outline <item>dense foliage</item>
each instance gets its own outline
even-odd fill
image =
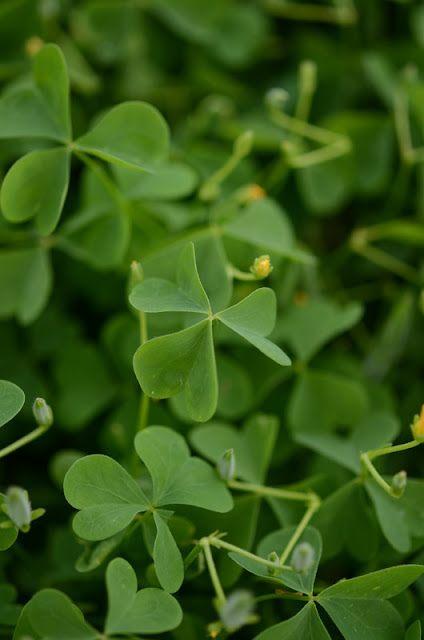
[[[424,8],[418,1],[354,0],[5,0],[0,3],[0,427],[0,636],[17,640],[92,640],[159,636],[175,640],[228,637],[264,640],[420,640],[424,613],[424,551],[423,406],[424,220]]]

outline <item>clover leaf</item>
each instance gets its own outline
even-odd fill
[[[105,624],[105,634],[110,637],[114,634],[120,635],[154,633],[160,633],[176,628],[180,623],[183,616],[178,602],[171,595],[156,588],[147,588],[137,591],[137,577],[131,565],[123,558],[116,558],[109,563],[106,573],[106,583],[108,595],[108,609]],[[31,637],[35,640],[86,640],[97,640],[105,636],[85,621],[83,614],[67,595],[55,589],[41,589],[25,606],[18,622],[13,639],[18,640],[25,637]]]
[[[80,510],[74,518],[73,527],[77,535],[88,540],[104,540],[125,529],[138,513],[150,512],[145,517],[153,516],[157,531],[153,551],[157,576],[162,586],[170,592],[176,591],[181,585],[183,578],[183,564],[181,555],[169,529],[167,521],[170,514],[161,508],[173,504],[191,505],[218,512],[228,512],[233,506],[231,494],[210,465],[199,458],[192,457],[183,437],[167,427],[155,426],[141,431],[135,439],[136,451],[146,466],[151,476],[153,490],[152,499],[148,498],[137,483],[119,463],[105,455],[92,455],[79,459],[71,466],[64,479],[64,495],[72,506]]]
[[[252,344],[271,359],[283,366],[290,365],[290,359],[280,348],[265,338],[274,328],[276,313],[276,296],[270,288],[259,288],[242,301],[213,315],[210,303],[199,277],[195,258],[194,245],[190,242],[181,253],[177,268],[176,284],[159,278],[148,278],[133,288],[129,300],[138,311],[152,313],[185,311],[208,316],[188,328],[178,332],[154,338],[141,345],[134,357],[134,368],[136,376],[144,392],[151,397],[166,398],[184,391],[186,408],[190,416],[199,423],[210,419],[217,409],[218,389],[212,327],[213,321],[217,320]]]

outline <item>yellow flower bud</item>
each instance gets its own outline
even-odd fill
[[[421,408],[420,416],[416,415],[412,424],[411,427],[412,434],[415,440],[419,442],[424,442],[424,403]]]
[[[269,255],[263,255],[255,259],[254,264],[250,268],[250,270],[257,279],[264,279],[270,274],[273,269],[271,265],[270,259]]]

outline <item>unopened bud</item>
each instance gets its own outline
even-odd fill
[[[275,568],[270,567],[266,568],[268,569],[268,574],[272,576],[276,576],[279,572],[278,570],[280,567],[278,554],[274,551],[272,551],[268,556],[268,561],[271,562],[276,565]]]
[[[414,438],[417,442],[424,442],[424,403],[421,408],[420,415],[415,415],[411,427],[412,434]]]
[[[24,45],[25,47],[25,51],[29,57],[33,57],[40,51],[44,44],[43,40],[37,36],[32,36],[26,40]]]
[[[254,610],[254,598],[251,592],[244,590],[237,590],[230,594],[219,612],[220,619],[225,628],[229,632],[233,632],[240,628],[248,622]]]
[[[252,272],[256,279],[263,279],[267,277],[271,272],[273,268],[271,264],[269,255],[263,255],[257,258],[256,258],[253,264],[250,268],[251,273]]]
[[[251,184],[246,188],[245,197],[245,202],[250,202],[264,199],[266,196],[266,191],[259,185],[255,184]]]
[[[130,288],[131,290],[137,285],[142,282],[144,278],[144,274],[140,263],[134,260],[131,262],[130,281]]]
[[[299,69],[300,75],[300,82],[303,90],[308,93],[313,93],[316,88],[317,66],[313,61],[308,60],[302,62]]]
[[[236,462],[234,452],[232,448],[223,453],[219,459],[218,458],[217,467],[218,473],[222,479],[228,482],[234,478],[236,471]]]
[[[252,148],[254,136],[253,132],[250,130],[246,131],[237,138],[234,143],[234,154],[240,158],[245,156],[249,154]]]
[[[17,528],[24,530],[28,530],[31,522],[31,512],[32,514],[31,504],[26,490],[20,487],[12,486],[6,491],[4,503],[4,509],[7,515]]]
[[[391,486],[392,494],[396,497],[401,497],[406,487],[407,483],[407,473],[404,469],[393,476]]]
[[[36,398],[33,405],[33,414],[37,424],[41,427],[49,428],[53,423],[53,413],[51,408],[46,402],[43,398]]]
[[[273,108],[279,109],[283,109],[290,96],[288,92],[281,88],[272,88],[268,90],[265,96],[265,102],[268,107]]]
[[[294,571],[298,573],[307,574],[309,570],[314,563],[315,559],[315,552],[311,544],[307,542],[302,542],[296,546],[293,552],[291,559],[291,565]]]

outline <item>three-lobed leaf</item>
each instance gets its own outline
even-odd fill
[[[105,625],[105,633],[110,634],[151,634],[161,633],[173,629],[181,622],[182,614],[180,606],[172,596],[156,588],[148,588],[137,591],[137,580],[135,572],[129,563],[121,558],[116,558],[109,563],[106,573],[106,582],[108,594],[108,612]]]
[[[136,514],[147,510],[149,506],[149,501],[138,485],[128,473],[115,461],[107,456],[95,454],[77,460],[68,471],[64,480],[64,489],[65,497],[72,506],[81,510],[74,518],[73,526],[76,533],[87,540],[101,540],[109,537],[119,532],[129,524]]]
[[[21,409],[25,401],[25,395],[21,388],[9,381],[5,380],[0,380],[0,427],[2,426],[14,417]]]
[[[108,162],[136,168],[151,172],[155,172],[155,166],[165,158],[168,152],[169,140],[169,132],[165,121],[158,111],[152,106],[146,103],[133,101],[120,104],[110,110],[84,135],[75,141],[75,148],[81,151],[98,157]]]

